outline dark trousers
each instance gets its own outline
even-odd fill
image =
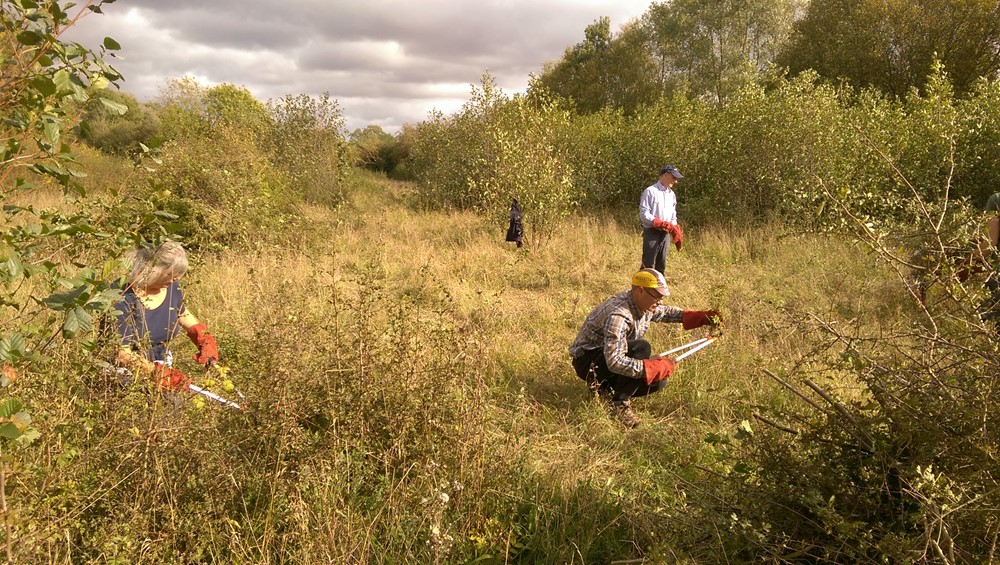
[[[613,400],[617,402],[626,401],[633,397],[639,397],[654,393],[662,389],[666,383],[666,379],[648,386],[644,378],[633,378],[611,372],[608,367],[602,350],[588,350],[582,355],[572,360],[573,366],[578,376],[586,382],[594,382],[599,383],[601,390],[610,393]],[[652,353],[650,343],[645,340],[639,339],[627,341],[627,356],[636,359],[649,359]]]
[[[646,228],[643,231],[642,268],[653,267],[661,273],[665,273],[665,265],[671,242],[671,236],[667,233],[658,229]]]

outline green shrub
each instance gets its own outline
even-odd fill
[[[214,249],[230,246],[248,247],[285,238],[298,218],[296,205],[300,198],[288,185],[288,179],[272,166],[266,154],[239,129],[233,130],[221,126],[213,129],[212,134],[198,139],[169,142],[163,149],[161,164],[151,171],[146,171],[123,193],[124,203],[118,214],[119,222],[127,224],[144,215],[151,206],[166,220],[165,229],[182,238],[191,248]],[[140,234],[152,240],[154,233],[147,231]]]
[[[325,94],[318,98],[305,95],[287,96],[281,99],[269,101],[268,106],[274,123],[265,145],[270,153],[273,166],[284,173],[288,180],[290,188],[308,202],[336,206],[344,200],[346,191],[343,185],[349,172],[347,146],[342,133],[344,118],[336,100]]]
[[[528,238],[540,242],[550,236],[558,221],[568,215],[575,206],[579,190],[573,181],[566,148],[555,142],[566,134],[570,115],[560,102],[538,91],[530,97],[518,95],[508,99],[497,87],[492,78],[485,75],[480,89],[474,89],[472,98],[458,115],[447,119],[438,113],[417,128],[408,161],[420,184],[422,200],[430,205],[477,209],[500,226],[506,226],[512,199],[519,200]]]
[[[997,172],[1000,168],[1000,80],[989,80],[983,79],[978,82],[973,90],[967,97],[956,102],[958,109],[958,118],[961,122],[956,148],[957,160],[963,166],[955,170],[954,183],[955,192],[959,195],[969,197],[973,203],[981,208],[991,194],[998,191]]]
[[[154,110],[145,104],[141,104],[129,94],[106,90],[95,95],[100,98],[125,107],[124,113],[111,110],[103,103],[90,102],[80,124],[81,138],[91,146],[110,154],[123,156],[141,152],[141,145],[153,146],[153,141],[159,134],[159,119]]]
[[[195,248],[216,249],[229,246],[247,247],[282,240],[296,234],[293,228],[301,223],[297,204],[306,201],[333,206],[342,202],[347,171],[345,147],[340,132],[342,117],[336,102],[325,96],[317,100],[307,96],[289,97],[264,105],[253,98],[246,89],[225,84],[208,89],[188,79],[171,82],[156,107],[167,143],[157,149],[158,166],[151,167],[130,183],[116,217],[118,225],[131,225],[135,218],[159,217],[165,225],[136,233],[149,241],[168,231]]]
[[[980,286],[995,271],[969,275],[966,260],[980,236],[980,214],[963,203],[934,203],[920,195],[909,200],[924,206],[924,214],[912,214],[913,222],[884,233],[865,224],[863,213],[851,210],[859,203],[837,202],[855,218],[840,235],[859,250],[856,269],[866,274],[845,276],[837,289],[839,305],[834,308],[801,304],[784,308],[777,332],[793,331],[803,347],[770,382],[784,394],[786,400],[743,408],[758,420],[725,441],[725,478],[718,488],[728,496],[716,520],[728,523],[727,515],[739,516],[740,526],[730,533],[748,555],[769,554],[784,560],[801,559],[865,563],[930,561],[977,562],[994,553],[998,525],[992,514],[997,501],[994,467],[998,444],[994,406],[1000,401],[994,383],[1000,371],[996,363],[997,337],[993,307],[996,296]],[[897,234],[916,232],[926,239],[935,283],[922,302],[907,290],[910,256],[899,253]],[[870,297],[846,287],[863,279],[871,282]],[[940,197],[934,190],[925,193],[930,200]]]

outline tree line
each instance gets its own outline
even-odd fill
[[[991,0],[906,2],[871,0],[832,0],[827,2],[740,0],[709,2],[702,0],[677,0],[653,3],[642,17],[624,26],[618,34],[612,34],[608,18],[600,18],[584,30],[585,40],[567,49],[560,60],[546,65],[537,84],[573,101],[584,114],[609,106],[629,113],[665,94],[679,93],[723,103],[771,66],[787,68],[791,77],[812,70],[832,85],[846,84],[858,89],[873,87],[886,94],[905,96],[910,88],[923,88],[936,60],[947,68],[958,96],[971,92],[980,77],[996,77],[1000,62],[1000,5]]]
[[[433,114],[391,136],[373,126],[351,134],[351,139],[365,143],[368,167],[419,182],[427,202],[480,209],[502,224],[511,198],[526,200],[525,216],[541,237],[561,218],[584,206],[628,214],[636,196],[662,162],[675,162],[689,172],[682,201],[688,221],[762,222],[778,216],[799,224],[828,227],[841,221],[824,200],[830,194],[849,196],[873,221],[906,220],[907,183],[919,185],[922,196],[935,201],[946,195],[979,206],[993,190],[998,168],[996,106],[1000,45],[998,3],[980,0],[912,3],[848,0],[809,3],[799,0],[706,2],[698,0],[652,3],[646,13],[612,34],[609,18],[600,18],[584,29],[584,38],[531,79],[527,94],[507,97],[487,74],[473,89],[469,102],[455,115]],[[491,165],[470,171],[461,164],[478,159]],[[538,167],[542,155],[546,171],[525,172]]]

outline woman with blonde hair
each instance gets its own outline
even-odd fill
[[[179,371],[172,368],[173,355],[168,346],[173,337],[182,329],[199,350],[194,358],[198,363],[210,366],[218,361],[219,353],[215,338],[209,333],[205,324],[197,319],[184,305],[183,294],[178,282],[187,273],[188,263],[186,252],[179,243],[168,241],[155,248],[138,248],[125,258],[132,264],[123,292],[123,299],[114,307],[119,313],[114,325],[121,340],[121,346],[116,357],[117,364],[130,370],[135,374],[152,374],[164,390],[183,390],[190,380]]]

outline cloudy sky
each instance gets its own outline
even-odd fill
[[[154,100],[168,78],[189,76],[206,85],[229,83],[245,87],[261,101],[290,94],[329,94],[339,102],[351,130],[374,123],[393,133],[403,124],[421,122],[433,108],[453,114],[468,100],[471,88],[487,70],[507,94],[524,91],[530,73],[539,74],[545,62],[559,60],[565,49],[583,40],[584,28],[602,16],[610,17],[612,32],[647,11],[651,0],[281,0],[121,0],[103,7],[104,15],[92,14],[82,19],[67,37],[94,48],[108,35],[121,43],[120,59],[110,61],[126,78],[121,88],[142,100]]]

